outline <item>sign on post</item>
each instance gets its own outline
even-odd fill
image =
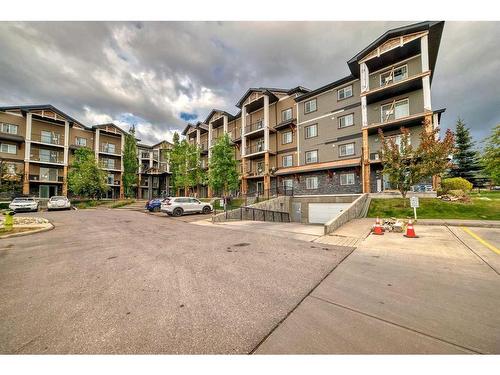
[[[410,197],[410,205],[414,210],[414,215],[415,221],[417,218],[416,208],[419,208],[419,198],[417,196],[414,196]]]

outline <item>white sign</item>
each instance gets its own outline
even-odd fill
[[[412,197],[410,197],[410,204],[412,208],[419,208],[419,201],[418,197],[414,196]]]

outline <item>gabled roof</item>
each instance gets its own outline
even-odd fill
[[[234,116],[227,112],[222,110],[214,109],[209,113],[209,114],[205,120],[204,123],[207,124],[209,123],[211,118],[217,113],[222,113],[222,114],[227,116],[228,117],[228,121],[231,121],[234,117]]]
[[[298,93],[306,93],[310,91],[312,91],[311,90],[302,86],[297,86],[297,87],[290,89],[287,93],[288,95],[292,95]]]
[[[437,56],[437,51],[439,47],[442,31],[444,27],[444,21],[427,21],[392,29],[387,31],[357,54],[347,62],[353,75],[359,76],[359,60],[363,59],[366,55],[390,39],[406,35],[423,31],[429,31],[429,51],[430,69],[433,70]]]
[[[11,106],[6,106],[0,107],[0,111],[16,110],[20,110],[22,112],[28,112],[34,110],[50,110],[67,119],[72,123],[77,123],[85,128],[89,128],[78,121],[57,108],[50,104],[39,104],[37,105],[33,105]]]
[[[265,93],[274,93],[272,92],[288,93],[289,89],[277,88],[271,88],[262,87],[258,88],[249,88],[243,96],[238,102],[236,105],[239,108],[241,108],[246,99],[254,92]]]
[[[350,75],[330,83],[316,89],[308,92],[295,98],[295,101],[298,102],[302,101],[306,99],[310,98],[327,91],[343,85],[347,83],[357,79],[354,75]]]
[[[194,128],[197,126],[189,123],[188,123],[184,129],[181,133],[184,137],[186,135],[189,129],[190,128]]]
[[[113,123],[103,123],[105,124],[101,124],[93,125],[92,128],[95,129],[100,129],[108,127],[112,127],[116,129],[121,133],[126,134],[128,134],[128,132],[122,129]]]

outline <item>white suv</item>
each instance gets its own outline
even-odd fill
[[[38,201],[33,198],[25,197],[17,197],[19,198],[14,198],[10,204],[9,203],[9,208],[14,211],[38,211],[39,207],[39,205]]]
[[[195,198],[187,197],[173,197],[171,198],[166,198],[161,204],[161,211],[173,216],[180,216],[186,213],[200,213],[207,214],[211,212],[213,208],[211,204],[202,202]]]
[[[63,209],[71,209],[71,204],[68,198],[64,196],[53,196],[48,200],[47,205],[47,209],[48,211],[52,210]]]

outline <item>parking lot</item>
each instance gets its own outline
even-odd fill
[[[3,240],[0,245],[0,353],[250,353],[283,318],[350,252],[352,248],[321,245],[275,237],[189,224],[184,221],[195,217],[171,218],[127,210],[96,209],[33,214],[51,219],[57,228],[48,232]]]

